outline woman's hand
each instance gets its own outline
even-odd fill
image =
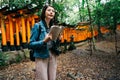
[[[43,41],[46,43],[51,40],[51,35],[46,35],[46,36]]]

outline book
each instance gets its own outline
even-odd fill
[[[63,30],[63,26],[60,26],[55,25],[51,26],[49,33],[49,35],[51,35],[52,40],[56,40],[59,36],[60,34]]]

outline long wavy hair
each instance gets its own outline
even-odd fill
[[[54,7],[50,5],[47,5],[43,6],[40,18],[41,20],[45,21],[45,13],[47,8],[49,7],[53,7],[54,9]],[[52,26],[53,25],[55,20],[54,21],[55,17],[55,15],[53,19],[52,18],[49,25]]]

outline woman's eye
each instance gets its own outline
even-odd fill
[[[55,10],[48,9],[48,11],[56,12],[55,11]]]
[[[50,11],[50,9],[47,10]]]
[[[55,12],[55,10],[52,10],[52,12]]]

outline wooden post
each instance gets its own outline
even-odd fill
[[[64,40],[65,38],[68,42],[67,37],[67,33],[66,35],[68,28],[65,28],[64,33],[63,31],[64,36]]]
[[[25,21],[24,16],[21,16],[21,20],[22,32],[22,42],[24,47],[25,47],[26,41],[26,34]],[[23,11],[21,9],[20,14],[23,15]]]
[[[16,24],[15,22],[16,26],[16,45],[19,46],[20,46],[20,42],[19,31],[18,24],[18,20],[16,18]]]
[[[7,45],[6,39],[6,35],[5,28],[4,21],[1,17],[1,26],[2,38],[2,45],[5,46]]]
[[[7,47],[6,34],[5,27],[4,18],[2,17],[4,17],[0,12],[0,17],[1,27],[2,39],[2,51],[7,51],[8,50]]]
[[[27,36],[28,40],[27,38],[29,44],[30,40],[30,28],[29,17],[27,20]]]
[[[23,16],[21,17],[22,27],[22,42],[25,43],[26,43],[26,33],[25,26],[25,22],[23,21],[25,21]]]
[[[10,45],[14,45],[14,38],[13,35],[14,37],[13,30],[13,26],[12,19],[9,15],[9,21],[10,33]]]
[[[5,23],[6,25],[6,41],[9,42],[10,42],[10,33],[9,22],[6,21]]]
[[[14,38],[13,25],[13,20],[9,14],[8,16],[9,22],[10,34],[10,49],[11,51],[15,50],[14,43]]]

